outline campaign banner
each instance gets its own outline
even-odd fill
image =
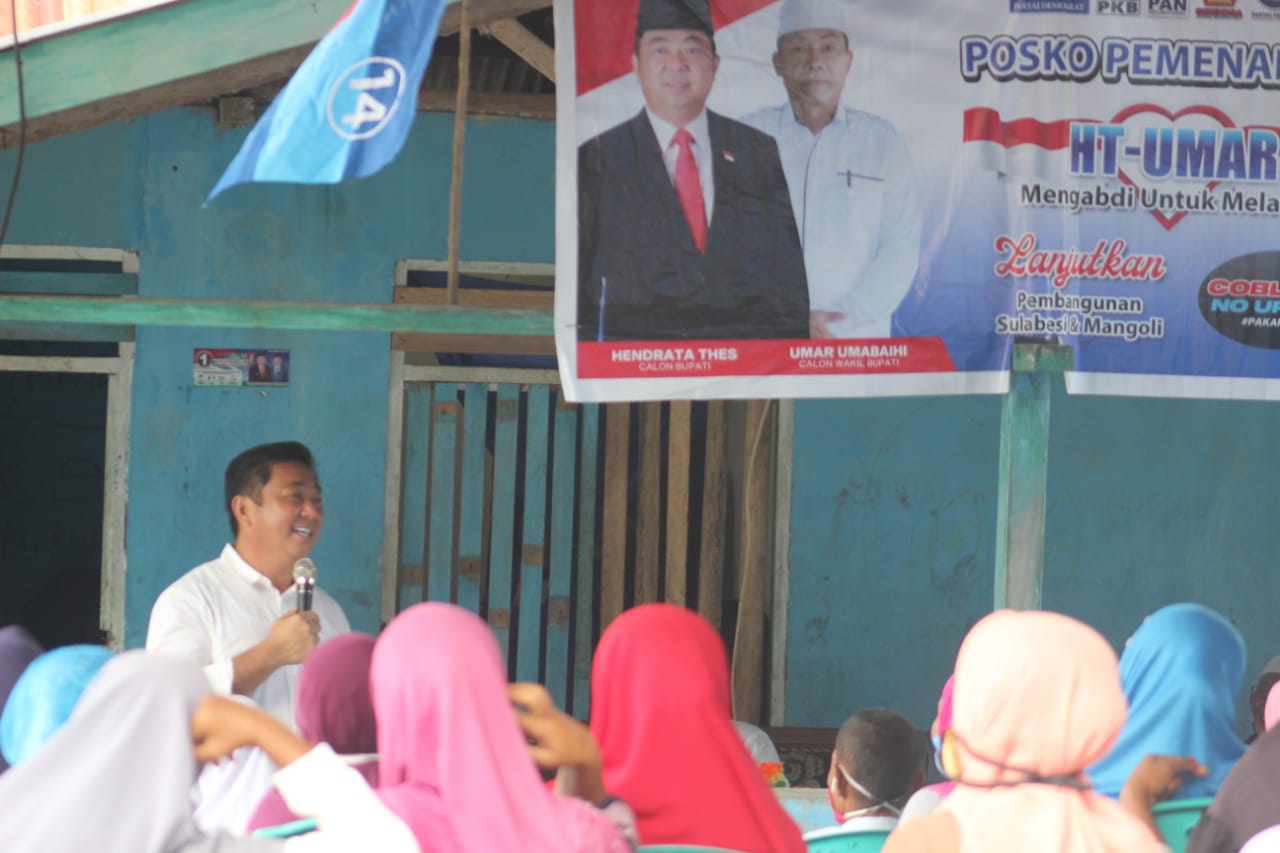
[[[647,0],[556,0],[558,96],[556,337],[563,382],[571,399],[594,401],[678,398],[854,396],[1005,392],[1014,341],[1069,344],[1076,360],[1067,385],[1072,392],[1199,397],[1280,398],[1280,180],[1280,119],[1270,107],[1280,86],[1280,0]]]

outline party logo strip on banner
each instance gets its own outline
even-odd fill
[[[792,397],[1004,392],[1015,339],[1073,345],[1077,357],[1070,390],[1128,394],[1271,397],[1280,389],[1280,249],[1276,250],[1280,140],[1268,102],[1280,86],[1280,7],[1275,0],[1007,0],[965,4],[935,0],[556,0],[559,73],[558,99],[557,345],[564,384],[574,399],[593,401],[693,397]]]

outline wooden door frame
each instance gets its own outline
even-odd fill
[[[118,651],[124,647],[126,610],[125,593],[127,558],[125,531],[128,488],[129,442],[132,379],[135,357],[135,343],[119,342],[116,356],[94,357],[31,356],[0,356],[0,372],[63,373],[104,375],[107,379],[107,405],[105,434],[102,551],[99,623],[107,638],[107,645]]]

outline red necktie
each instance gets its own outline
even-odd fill
[[[675,187],[694,242],[700,253],[705,253],[707,234],[707,227],[704,198],[697,168],[691,148],[692,137],[687,129],[680,128],[673,137],[673,143],[679,147],[675,171]]]

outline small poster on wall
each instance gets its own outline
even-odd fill
[[[222,349],[201,348],[193,350],[193,385],[208,387],[249,386],[284,386],[289,384],[290,364],[290,352],[286,349]]]

